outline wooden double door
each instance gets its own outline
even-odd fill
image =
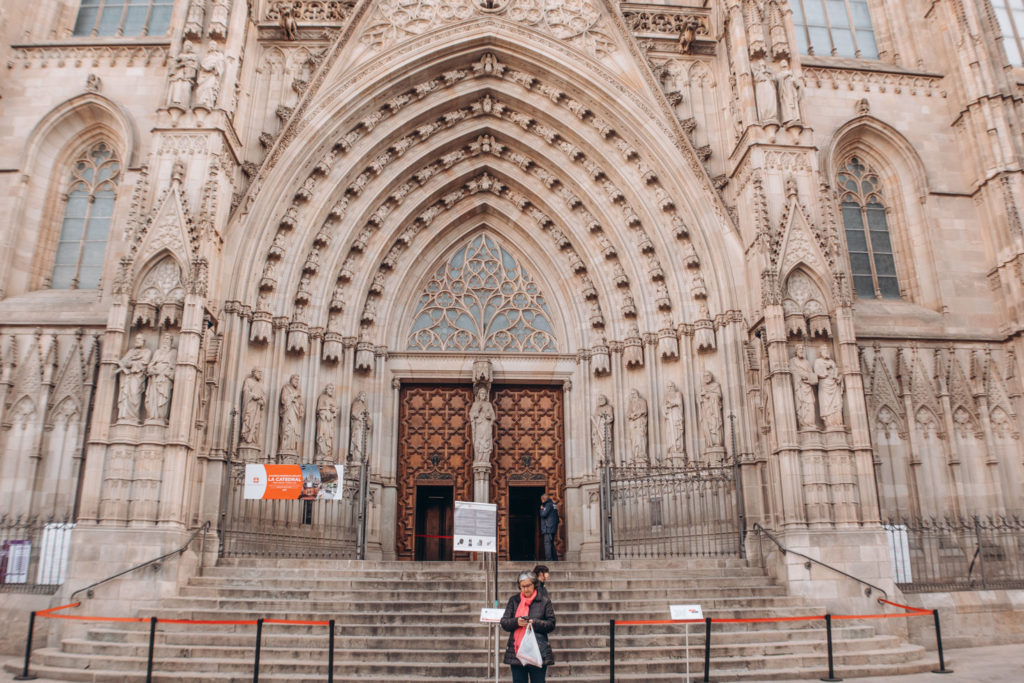
[[[397,529],[396,550],[399,558],[425,561],[458,559],[469,555],[452,551],[453,502],[474,500],[472,437],[469,413],[474,399],[470,384],[406,384],[401,387],[399,421]],[[490,398],[495,410],[494,437],[489,482],[489,500],[498,504],[498,543],[500,559],[543,560],[543,549],[539,529],[539,495],[546,491],[559,503],[560,514],[565,489],[563,393],[561,387],[538,385],[494,385]],[[564,522],[559,529],[557,544],[561,551],[565,539]]]

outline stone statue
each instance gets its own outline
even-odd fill
[[[758,115],[762,123],[776,122],[778,118],[777,85],[775,77],[763,60],[759,60],[754,67],[755,92]]]
[[[703,375],[703,383],[700,394],[701,426],[706,448],[723,448],[724,439],[722,410],[723,406],[723,398],[721,386],[710,371],[706,371]]]
[[[216,108],[217,102],[221,87],[221,81],[225,70],[226,62],[223,53],[215,47],[212,47],[204,57],[200,66],[197,86],[195,92],[195,107],[204,108],[210,110]]]
[[[335,427],[338,409],[335,397],[335,388],[333,384],[328,384],[318,398],[316,408],[316,461],[327,463],[334,462],[333,456]]]
[[[118,421],[134,424],[139,424],[146,375],[152,353],[146,346],[145,340],[141,335],[137,335],[133,346],[118,363],[117,373],[121,375],[118,396]]]
[[[363,458],[363,444],[364,432],[367,443],[369,439],[369,434],[372,429],[372,424],[367,408],[365,392],[360,392],[352,403],[350,413],[350,424],[349,459],[360,463]]]
[[[174,107],[180,109],[187,109],[190,104],[190,99],[198,68],[198,60],[191,42],[186,40],[183,45],[182,50],[176,57],[169,80],[170,84],[168,96],[168,107]]]
[[[281,390],[279,407],[280,415],[279,455],[298,455],[302,429],[302,421],[305,414],[305,410],[300,388],[300,379],[298,374],[293,374]]]
[[[667,386],[665,396],[662,407],[662,411],[667,423],[667,440],[669,452],[681,454],[685,452],[684,443],[683,397],[675,382],[669,382]]]
[[[470,417],[475,463],[489,463],[493,447],[493,424],[495,420],[495,412],[493,406],[489,400],[488,391],[485,387],[479,387],[476,393],[476,398],[470,410]]]
[[[637,389],[632,389],[630,395],[627,417],[629,426],[630,444],[630,460],[632,464],[648,464],[648,403],[639,393]]]
[[[780,106],[780,117],[783,124],[801,121],[800,106],[800,100],[802,92],[802,85],[792,72],[786,60],[782,60],[780,70],[777,75]]]
[[[831,357],[830,349],[826,346],[821,349],[819,357],[815,361],[813,367],[817,379],[818,389],[819,412],[826,427],[837,427],[843,425],[842,409],[843,397],[843,382],[836,363]]]
[[[257,445],[260,439],[264,405],[266,401],[266,392],[262,382],[262,370],[253,367],[248,377],[244,380],[242,388],[242,406],[240,440],[243,445]]]
[[[151,420],[166,424],[169,416],[170,402],[177,351],[171,345],[172,340],[171,336],[166,334],[161,337],[159,348],[153,354],[147,368],[148,381],[146,389],[145,402],[147,421]]]
[[[812,429],[816,427],[815,412],[815,402],[814,387],[817,383],[817,376],[810,364],[805,357],[805,350],[803,344],[798,344],[795,349],[795,355],[790,360],[790,368],[793,379],[798,427],[802,429]]]
[[[599,464],[612,464],[611,459],[611,446],[613,434],[614,413],[607,397],[603,394],[598,397],[597,406],[591,418],[591,430],[592,446],[594,454],[598,459]]]

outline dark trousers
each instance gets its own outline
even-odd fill
[[[530,665],[523,666],[521,665],[511,665],[513,683],[545,683],[546,679],[546,666],[540,668]]]
[[[545,561],[558,561],[557,553],[554,542],[554,538],[555,534],[551,533],[543,533],[545,557]]]

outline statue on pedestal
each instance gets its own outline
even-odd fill
[[[146,346],[145,340],[141,335],[137,335],[133,346],[118,363],[117,373],[121,375],[118,396],[118,422],[138,424],[140,420],[144,386],[146,381],[146,375],[152,353]]]

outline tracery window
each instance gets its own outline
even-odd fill
[[[542,352],[556,353],[555,338],[547,305],[534,280],[512,255],[488,235],[479,235],[435,271],[423,290],[408,341],[409,350],[438,351]]]
[[[1022,39],[1024,35],[1024,0],[992,0],[992,5],[998,20],[1003,39],[1003,43],[1008,60],[1013,66],[1024,66],[1024,43]]]
[[[838,175],[838,183],[841,194],[841,209],[855,294],[860,298],[900,299],[900,292],[887,219],[886,209],[881,192],[879,176],[857,157],[850,158]]]
[[[872,59],[877,59],[879,55],[876,43],[867,0],[790,0],[797,39],[801,53]]]
[[[54,289],[93,289],[98,287],[113,210],[116,190],[120,175],[120,163],[114,150],[106,142],[98,142],[77,159],[72,167],[60,235],[56,251],[50,286]]]
[[[163,35],[168,32],[174,0],[82,0],[73,32],[73,36],[132,36]]]

